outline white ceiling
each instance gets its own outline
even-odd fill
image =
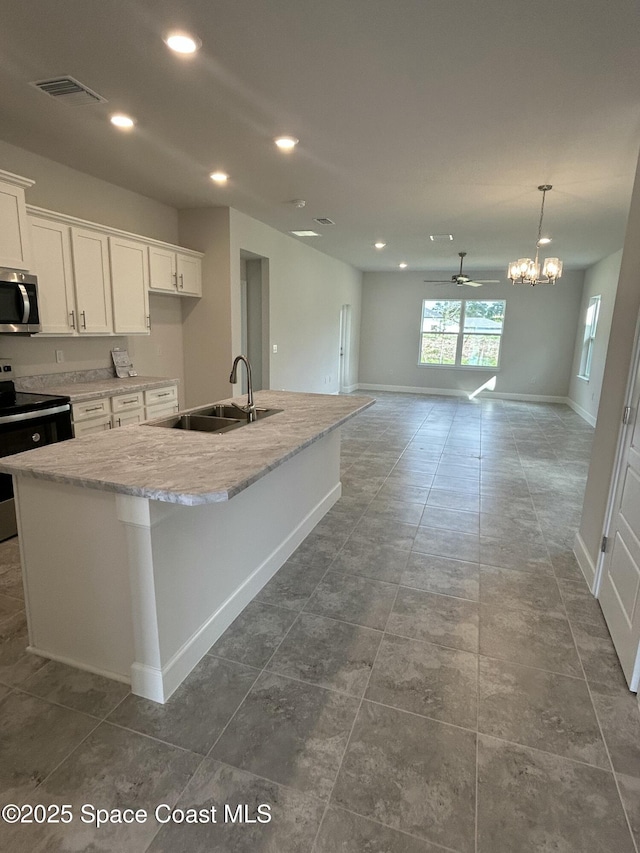
[[[545,224],[554,239],[553,250],[569,267],[582,268],[621,248],[640,142],[640,57],[636,0],[427,0],[22,0],[0,0],[0,139],[180,208],[228,204],[282,231],[314,227],[313,217],[326,216],[334,220],[311,245],[366,270],[396,269],[401,260],[412,269],[457,269],[457,251],[467,250],[466,271],[505,267],[508,260],[533,252],[541,198],[537,184],[554,184],[547,198]],[[66,73],[108,98],[108,103],[71,108],[30,87],[28,82]],[[173,26],[188,29],[202,38],[203,49],[191,60],[177,58],[163,43],[160,36]],[[106,122],[115,109],[135,116],[137,129],[124,135]],[[287,132],[300,138],[298,149],[286,156],[275,148],[272,137]],[[229,186],[217,188],[207,176],[215,168],[231,173]],[[431,244],[429,233],[454,233],[454,243]],[[302,211],[287,203],[299,197],[308,202]],[[371,246],[380,237],[389,244],[382,253]]]

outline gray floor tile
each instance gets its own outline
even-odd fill
[[[539,853],[543,851],[561,851],[565,853],[609,853],[613,850],[623,853],[633,853],[633,847],[612,774],[571,760],[499,741],[479,735],[478,799],[478,853]]]
[[[376,543],[401,550],[411,550],[418,526],[399,522],[374,518],[364,517],[358,524],[351,535],[352,539],[361,542]]]
[[[330,571],[325,576],[318,586],[314,594],[305,606],[304,611],[380,630],[384,629],[398,589],[396,585],[354,575],[348,575]]]
[[[252,601],[241,613],[210,649],[209,654],[215,655],[255,667],[262,668],[271,656],[295,620],[296,615],[295,611],[264,604],[259,601]]]
[[[256,596],[255,601],[292,610],[300,610],[304,605],[327,569],[322,565],[318,566],[299,564],[292,560],[288,560]]]
[[[420,524],[423,508],[422,504],[418,504],[401,500],[389,498],[381,498],[377,496],[370,504],[365,514],[365,518],[374,519],[380,519],[386,521],[401,522],[414,525]]]
[[[609,763],[586,683],[580,679],[520,666],[509,662],[492,660],[481,656],[479,663],[479,703],[478,728],[480,732],[604,768],[609,770]]]
[[[514,497],[506,498],[496,495],[482,494],[480,500],[481,512],[484,514],[497,515],[516,520],[530,516],[534,516],[535,512],[533,503],[530,497],[524,497],[518,498]]]
[[[594,705],[611,758],[614,770],[619,773],[640,778],[640,714],[637,695],[627,690],[612,694],[606,685],[600,685],[596,682],[590,684]]]
[[[386,635],[379,650],[366,694],[367,699],[475,730],[477,705],[477,655],[392,635]]]
[[[38,698],[15,692],[7,696],[0,706],[0,788],[4,802],[18,802],[38,785],[97,725],[96,720],[83,714],[50,704]]]
[[[18,685],[47,663],[46,659],[30,653],[26,650],[29,642],[25,612],[22,612],[3,620],[0,624],[0,682],[9,685]]]
[[[16,536],[16,538],[0,543],[0,593],[9,596],[23,600],[24,594],[18,541]]]
[[[287,676],[359,696],[363,696],[383,634],[378,631],[314,615],[302,613],[269,663],[268,670]]]
[[[441,458],[437,471],[437,477],[447,477],[458,478],[468,480],[472,480],[474,483],[479,484],[480,474],[478,462],[475,466],[471,464],[462,465],[453,463],[449,461],[445,461]]]
[[[386,499],[395,499],[407,502],[415,503],[425,505],[429,492],[429,486],[424,487],[408,485],[390,478],[385,483],[377,494],[377,498]]]
[[[331,791],[358,707],[358,700],[339,693],[291,680],[269,673],[264,673],[252,689],[211,753],[211,757],[284,785],[313,794],[320,799],[326,799]]]
[[[203,810],[211,814],[211,807],[215,808],[216,824],[165,824],[148,848],[148,853],[209,853],[213,850],[234,853],[292,853],[310,851],[324,811],[324,805],[312,796],[276,784],[211,759],[206,759],[188,784],[177,804],[177,808]],[[237,805],[246,806],[249,816],[258,822],[254,824],[225,822],[225,804],[231,807],[231,816]],[[261,822],[266,816],[271,818],[269,822]]]
[[[575,623],[571,626],[580,658],[587,680],[590,684],[597,682],[599,691],[603,693],[605,689],[614,694],[628,691],[628,687],[606,626],[589,623]]]
[[[391,548],[377,541],[372,542],[349,538],[331,566],[331,571],[364,576],[372,579],[395,583],[399,582],[410,555],[410,551]]]
[[[164,705],[130,694],[108,718],[109,722],[151,736],[196,753],[206,754],[243,699],[260,672],[251,667],[209,656],[205,656],[178,689]]]
[[[554,572],[558,578],[564,578],[576,581],[584,581],[584,577],[580,569],[576,559],[569,546],[560,548],[556,547],[551,543],[548,547],[550,557]]]
[[[302,565],[327,568],[342,545],[342,541],[330,534],[326,534],[313,530],[302,542],[291,556],[291,561]]]
[[[474,733],[433,720],[365,701],[358,715],[332,796],[332,803],[394,828],[459,851],[470,853],[474,850],[475,779],[476,737]]]
[[[419,590],[400,587],[397,598],[387,624],[387,631],[394,634],[472,652],[478,652],[478,605],[473,602]]]
[[[433,592],[477,601],[479,597],[479,564],[412,552],[410,556],[405,570],[400,579],[401,585],[426,590]]]
[[[18,598],[7,595],[0,592],[0,621],[8,617],[14,616],[24,610],[24,600],[18,596]]]
[[[636,846],[640,848],[640,779],[616,773],[623,805],[627,815]]]
[[[582,677],[582,669],[577,655],[568,621],[565,617],[532,610],[506,610],[502,608],[480,604],[480,654],[562,674]]]
[[[454,509],[432,506],[426,506],[422,515],[420,525],[433,528],[443,528],[449,530],[465,533],[475,534],[479,534],[479,514],[473,512],[461,511]]]
[[[336,807],[330,807],[324,817],[319,834],[313,849],[314,853],[377,853],[442,853],[442,849],[422,840],[390,828],[360,816]]]
[[[470,479],[461,477],[456,477],[437,473],[434,478],[432,484],[434,488],[451,491],[452,490],[463,493],[467,493],[475,495],[479,495],[479,481],[478,477]]]
[[[427,506],[434,506],[458,510],[458,511],[473,512],[477,513],[480,509],[480,499],[479,495],[475,494],[432,488],[427,499]]]
[[[46,666],[39,670],[25,682],[21,683],[21,689],[54,703],[100,718],[105,717],[131,691],[128,685],[54,661],[49,661]]]
[[[528,513],[515,519],[501,514],[493,514],[483,511],[480,516],[480,532],[482,536],[493,539],[503,539],[510,540],[515,538],[519,541],[525,541],[544,546],[542,531],[535,515]]]
[[[554,577],[504,568],[480,565],[480,602],[504,608],[541,610],[561,616],[565,614],[564,606]]]
[[[102,723],[49,777],[28,800],[34,803],[71,804],[75,819],[70,824],[53,824],[28,827],[18,826],[9,848],[14,853],[32,853],[39,851],[109,853],[143,853],[158,828],[154,815],[155,808],[160,804],[174,805],[180,793],[202,759],[198,756],[143,736]],[[81,808],[85,803],[108,809],[122,808],[145,809],[149,816],[145,823],[108,823],[99,828],[80,820]]]
[[[11,688],[8,687],[0,684],[0,702],[11,692],[12,692]]]
[[[480,562],[484,564],[519,570],[550,574],[554,574],[548,552],[543,543],[522,541],[517,538],[505,539],[492,539],[481,535],[480,540]]]
[[[420,526],[418,529],[413,546],[413,550],[423,553],[474,562],[478,562],[480,554],[479,545],[479,536],[455,531]]]
[[[582,623],[586,622],[604,627],[605,623],[603,613],[597,600],[592,594],[583,580],[577,581],[559,578],[558,583],[563,600],[570,622]]]

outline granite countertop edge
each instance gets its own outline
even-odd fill
[[[185,432],[154,427],[148,423],[129,426],[105,433],[105,449],[110,438],[118,440],[111,443],[115,467],[119,456],[131,446],[135,452],[140,444],[141,430],[160,429],[173,449],[187,444],[198,462],[197,449],[209,451],[204,462],[211,467],[212,479],[216,476],[216,452],[221,453],[220,462],[225,463],[225,439],[231,435],[236,446],[233,450],[242,456],[243,449],[253,450],[255,446],[247,432],[242,439],[243,432],[265,424],[265,445],[271,436],[278,447],[267,460],[248,464],[246,475],[232,481],[229,485],[207,488],[204,482],[201,488],[168,487],[163,482],[163,447],[157,450],[157,468],[150,471],[140,470],[140,485],[103,474],[64,473],[64,464],[47,461],[51,469],[38,464],[38,460],[55,454],[56,450],[74,444],[79,450],[81,443],[83,452],[91,446],[96,450],[101,436],[82,438],[0,459],[0,469],[6,473],[68,485],[126,495],[186,506],[194,506],[228,501],[260,479],[373,404],[375,400],[366,396],[340,397],[335,395],[305,394],[294,392],[258,392],[255,397],[258,404],[286,409],[287,399],[299,404],[301,397],[320,405],[331,405],[331,401],[348,400],[354,404],[352,410],[338,414],[335,420],[308,433],[308,427],[293,422],[293,431],[269,429],[270,418],[225,435],[215,437],[223,440],[212,446],[207,444],[205,436],[210,434]],[[289,440],[289,446],[280,446],[283,435]],[[296,428],[304,430],[302,436],[297,433]],[[155,456],[149,463],[156,462]]]
[[[138,376],[134,377],[117,378],[77,383],[64,383],[48,386],[37,392],[69,397],[72,403],[77,403],[89,400],[113,396],[122,393],[130,393],[158,388],[168,385],[179,384],[180,380],[176,378]]]

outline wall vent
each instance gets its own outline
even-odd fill
[[[314,221],[321,225],[335,225],[335,222],[328,218],[324,217],[317,217],[319,218],[314,218]]]
[[[94,103],[106,103],[107,99],[98,94],[86,86],[70,76],[63,76],[55,78],[33,82],[31,84],[45,93],[70,105],[77,106]]]

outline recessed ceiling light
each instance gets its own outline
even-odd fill
[[[440,241],[444,242],[453,241],[453,234],[435,234],[433,235],[429,235],[430,240],[433,242],[440,242]]]
[[[128,130],[134,127],[135,122],[132,118],[124,114],[113,114],[110,118],[111,123],[119,129]]]
[[[292,150],[297,145],[299,141],[297,138],[290,136],[282,136],[275,139],[275,143],[281,150],[288,151]]]
[[[184,55],[193,55],[202,45],[201,40],[186,33],[175,31],[167,34],[164,40],[168,47],[177,53]]]
[[[289,232],[293,235],[301,237],[318,237],[322,235],[312,230],[293,230]]]
[[[386,243],[382,241],[379,241],[373,244],[376,249],[383,249],[386,245]]]
[[[407,263],[403,262],[402,262],[398,264],[401,269],[405,269],[407,267]]]
[[[227,183],[229,176],[225,172],[217,171],[210,174],[210,179],[217,183],[222,184]]]

